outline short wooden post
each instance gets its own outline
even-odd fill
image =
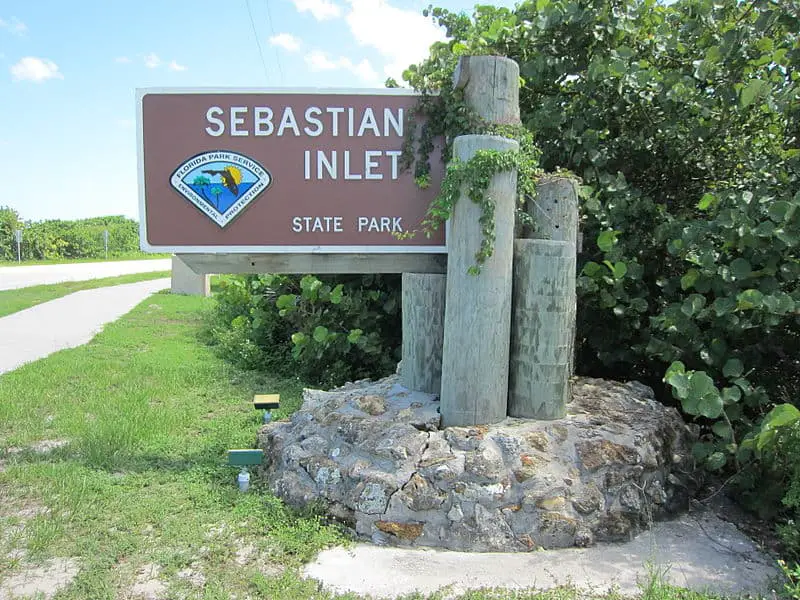
[[[569,386],[575,319],[575,246],[565,241],[517,239],[514,248],[514,283],[508,414],[515,417],[553,419],[564,417],[570,393]]]
[[[538,239],[567,242],[576,247],[576,256],[579,249],[579,207],[578,184],[574,178],[548,174],[540,178],[536,185],[536,195],[528,199],[526,209],[531,216],[535,225],[533,231],[523,237]],[[571,298],[564,298],[572,304],[572,333],[570,339],[570,355],[569,371],[570,377],[574,372],[574,357],[577,304],[576,290],[573,286],[570,290]],[[512,380],[515,366],[512,364]],[[512,328],[514,322],[512,317]]]
[[[402,359],[400,373],[401,384],[411,390],[440,395],[441,389],[441,374],[446,288],[446,276],[442,274],[430,274],[402,273]]]
[[[516,200],[516,172],[504,172],[492,177],[487,193],[495,204],[495,233],[494,254],[483,263],[480,275],[469,275],[468,270],[475,262],[481,241],[480,207],[462,193],[451,218],[448,236],[448,260],[441,396],[442,425],[446,426],[487,424],[502,421],[507,414],[511,309],[513,244]],[[519,66],[510,59],[492,56],[461,57],[454,76],[455,87],[463,89],[465,103],[483,120],[491,124],[519,124]],[[517,141],[496,136],[468,135],[458,137],[454,142],[454,156],[466,163],[478,150],[518,151]]]

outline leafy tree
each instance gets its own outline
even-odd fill
[[[22,225],[17,212],[13,209],[9,207],[0,206],[0,260],[16,260],[16,253],[15,230],[19,229]]]

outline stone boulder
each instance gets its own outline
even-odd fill
[[[692,434],[676,410],[656,402],[651,389],[634,381],[627,384],[578,377],[573,383],[567,417],[550,422],[510,418],[490,426],[440,428],[439,403],[435,396],[409,391],[394,376],[377,382],[362,381],[331,391],[305,390],[302,408],[288,421],[273,422],[260,429],[259,445],[266,453],[262,472],[274,493],[293,506],[323,501],[331,515],[346,522],[357,534],[382,544],[441,547],[456,550],[487,551],[515,551],[590,545],[597,541],[622,541],[682,506],[688,495],[681,481],[691,466]]]

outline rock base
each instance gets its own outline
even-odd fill
[[[634,381],[627,384],[578,377],[573,383],[567,417],[550,422],[509,418],[492,426],[440,428],[439,402],[435,396],[406,390],[392,377],[376,382],[359,382],[331,391],[305,390],[303,406],[288,422],[274,422],[261,428],[258,444],[265,450],[264,475],[274,493],[293,506],[323,501],[331,515],[346,522],[360,535],[380,544],[426,546],[475,551],[521,551],[590,545],[597,541],[622,541],[683,506],[688,494],[680,479],[690,468],[692,435],[676,410],[655,402],[651,389]]]

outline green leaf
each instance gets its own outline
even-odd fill
[[[354,329],[350,331],[347,337],[348,342],[352,344],[356,344],[363,334],[363,331],[360,329]]]
[[[800,420],[800,410],[792,404],[785,403],[775,406],[766,416],[762,425],[762,429],[772,429],[789,425]]]
[[[685,398],[687,396],[689,389],[689,377],[684,373],[679,373],[677,372],[670,375],[665,379],[666,383],[672,387],[674,392],[679,399]]]
[[[330,292],[330,301],[332,304],[337,305],[341,303],[343,298],[343,284],[339,284]]]
[[[720,420],[713,424],[712,429],[714,434],[726,441],[732,439],[732,432],[730,427],[726,421]]]
[[[619,231],[615,231],[605,231],[600,233],[597,238],[597,244],[599,249],[604,252],[609,252],[617,242],[617,236],[619,235]]]
[[[681,279],[680,281],[682,290],[687,290],[691,288],[696,282],[700,274],[698,270],[691,268]]]
[[[760,307],[763,295],[759,290],[753,289],[748,289],[737,295],[737,308],[741,310],[748,310]]]
[[[714,300],[713,306],[715,313],[718,317],[728,314],[734,311],[737,305],[735,299],[728,297],[719,297]]]
[[[706,298],[699,294],[692,294],[681,304],[681,312],[687,316],[690,317],[697,315],[706,305]]]
[[[583,274],[589,277],[594,278],[602,274],[603,270],[601,265],[595,262],[589,261],[584,266],[582,270]]]
[[[723,375],[727,378],[737,378],[741,376],[743,372],[743,364],[741,360],[735,358],[727,360],[723,368]]]
[[[295,306],[297,297],[293,294],[285,294],[278,297],[276,301],[276,307],[279,309],[287,309],[291,308]]]
[[[292,334],[291,338],[292,342],[295,346],[300,346],[306,344],[308,340],[307,336],[302,332],[297,332]]]
[[[787,220],[787,213],[790,217],[792,206],[789,202],[783,201],[776,201],[769,206],[768,211],[769,218],[776,223],[781,223]]]
[[[768,83],[759,79],[753,79],[742,90],[740,99],[742,107],[748,107],[756,100],[767,93],[770,87]]]
[[[697,206],[698,209],[704,211],[711,207],[715,202],[715,198],[714,194],[706,193],[702,197],[698,203]]]
[[[723,404],[728,405],[737,403],[741,400],[742,394],[740,388],[736,387],[725,387],[722,391]]]
[[[313,334],[313,338],[316,342],[321,343],[327,340],[328,335],[330,331],[325,327],[320,325],[315,328]]]
[[[716,451],[709,456],[705,464],[708,469],[712,471],[718,470],[725,466],[727,462],[727,459],[725,454],[719,451]]]
[[[751,276],[752,271],[751,264],[745,259],[741,258],[737,258],[731,262],[730,266],[731,274],[738,280],[745,279]]]
[[[711,419],[715,419],[721,416],[724,409],[723,401],[719,394],[709,393],[700,398],[697,405],[697,410],[698,414]]]

